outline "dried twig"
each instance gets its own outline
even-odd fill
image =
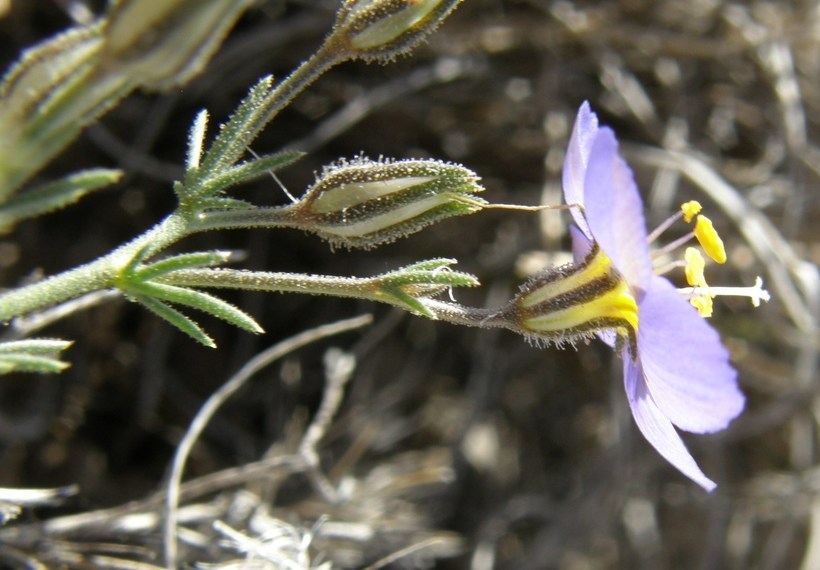
[[[206,401],[191,423],[188,430],[178,446],[174,456],[168,482],[165,505],[164,540],[163,539],[166,567],[172,570],[177,567],[177,524],[181,482],[185,463],[194,444],[218,409],[228,398],[236,392],[257,372],[283,356],[301,347],[327,337],[368,325],[372,320],[371,314],[357,317],[314,328],[279,343],[265,350],[250,360],[232,377]]]

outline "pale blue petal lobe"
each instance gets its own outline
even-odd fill
[[[569,232],[571,240],[573,257],[574,263],[581,263],[591,251],[594,243],[576,226],[569,226]]]
[[[618,153],[618,143],[612,130],[605,127],[599,129],[590,154],[584,186],[585,190],[584,204],[587,222],[594,238],[634,289],[645,289],[653,275],[643,211],[643,204],[631,170]]]
[[[717,485],[702,472],[672,424],[654,402],[643,381],[642,374],[640,367],[631,361],[626,350],[624,356],[624,377],[627,396],[633,416],[639,429],[644,436],[662,456],[685,475],[709,492],[713,491]]]
[[[598,128],[598,120],[596,115],[591,112],[589,104],[585,101],[580,106],[569,142],[562,171],[562,180],[565,202],[569,204],[584,204],[584,183],[589,156]],[[578,208],[572,208],[571,213],[575,222],[587,236],[591,237],[587,224]]]
[[[672,284],[663,277],[655,277],[639,305],[638,353],[648,389],[659,409],[674,425],[686,431],[697,433],[710,433],[724,429],[744,409],[745,399],[737,386],[737,373],[730,364],[728,352],[722,344],[719,335],[698,313]]]

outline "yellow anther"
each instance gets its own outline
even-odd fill
[[[699,215],[696,222],[694,232],[695,236],[707,255],[717,263],[722,264],[727,260],[725,249],[723,242],[717,233],[710,219],[703,215]]]
[[[712,316],[713,304],[712,300],[715,296],[709,288],[704,276],[705,261],[699,250],[693,247],[688,247],[685,252],[684,257],[686,264],[684,269],[687,281],[689,285],[701,290],[695,291],[695,295],[689,298],[690,304],[697,309],[700,315],[705,318]]]
[[[681,205],[681,212],[683,213],[684,219],[686,223],[690,223],[692,219],[695,215],[699,214],[702,209],[701,203],[694,201],[689,201]]]
[[[705,261],[699,250],[693,247],[688,247],[685,252],[684,257],[686,264],[684,269],[687,282],[690,286],[697,287],[707,287],[704,273],[705,265]]]
[[[713,306],[712,297],[709,295],[699,295],[690,299],[690,304],[698,310],[700,316],[707,318],[712,316]]]

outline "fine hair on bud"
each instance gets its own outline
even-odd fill
[[[354,57],[368,61],[391,62],[396,56],[408,53],[439,26],[442,21],[454,10],[461,0],[346,0],[338,12],[333,34],[343,38]]]
[[[314,184],[292,208],[291,225],[316,234],[337,246],[367,249],[391,242],[416,232],[429,225],[449,217],[473,213],[483,208],[486,202],[474,195],[483,190],[475,173],[460,165],[434,160],[372,160],[362,155],[352,160],[341,160],[324,168]]]

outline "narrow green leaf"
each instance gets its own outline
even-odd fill
[[[69,367],[70,365],[55,358],[41,355],[21,353],[0,354],[0,373],[20,372],[35,373],[58,373]]]
[[[415,270],[419,271],[428,270],[439,270],[448,267],[457,263],[457,260],[452,258],[434,258],[434,259],[418,261],[397,271],[410,271]]]
[[[141,247],[122,269],[121,274],[122,278],[127,282],[134,281],[140,266],[143,262],[150,254],[151,244],[146,244],[145,246]]]
[[[272,76],[266,76],[254,85],[225,125],[221,126],[219,134],[205,155],[200,166],[200,177],[206,178],[222,169],[235,163],[245,151],[250,126],[255,122],[263,111],[263,104],[272,87],[273,80]]]
[[[186,162],[186,171],[192,171],[198,169],[203,151],[203,147],[208,121],[208,111],[203,109],[198,114],[194,122],[189,135],[189,141]]]
[[[201,194],[206,195],[246,182],[270,172],[274,172],[293,163],[302,157],[305,153],[294,151],[283,151],[275,154],[263,156],[257,159],[251,160],[229,169],[210,179],[202,187]]]
[[[4,342],[0,343],[0,355],[17,352],[38,355],[56,355],[72,345],[74,341],[68,341],[57,339],[29,339],[25,340]]]
[[[18,221],[38,216],[63,208],[78,201],[86,195],[94,191],[117,182],[122,177],[122,172],[118,170],[104,169],[91,169],[73,174],[57,181],[46,184],[13,196],[8,202],[0,206],[0,231],[9,231]]]
[[[137,295],[129,295],[130,298],[141,304],[149,310],[195,340],[208,347],[212,348],[216,348],[216,344],[193,320],[171,307],[160,301],[149,296]]]
[[[393,299],[399,303],[392,303],[397,304],[411,311],[428,318],[435,319],[435,315],[428,310],[418,299],[406,293],[399,288],[389,287],[390,288],[385,288],[377,292],[377,295]]]
[[[0,343],[0,374],[12,372],[59,373],[70,365],[59,360],[60,352],[68,348],[73,342],[56,339],[28,339],[26,340],[4,342]]]
[[[143,295],[149,295],[165,301],[190,307],[212,315],[245,330],[258,334],[264,332],[257,322],[250,316],[235,306],[215,296],[196,290],[171,285],[150,282],[146,283],[140,283],[136,286],[138,291]]]
[[[210,252],[199,252],[183,254],[170,257],[156,262],[140,268],[135,273],[135,278],[143,283],[176,270],[200,267],[209,267],[221,264],[227,262],[231,256],[231,252],[227,251],[212,251]]]

